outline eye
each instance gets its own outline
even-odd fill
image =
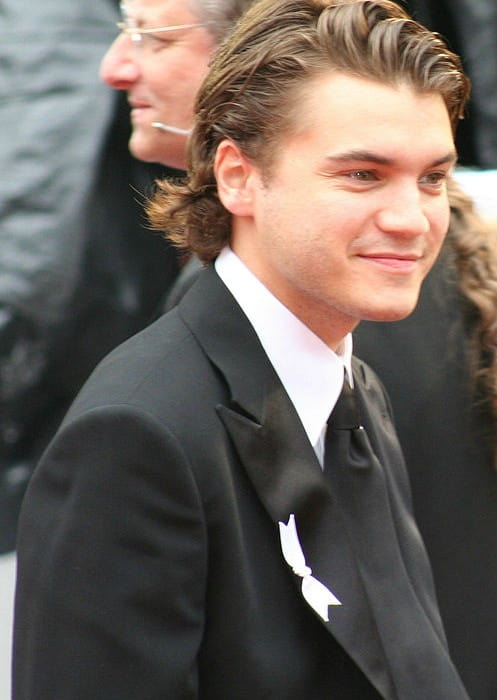
[[[337,173],[339,179],[344,187],[359,191],[366,190],[376,187],[381,181],[381,175],[375,170],[357,168]]]
[[[357,169],[359,170],[354,170],[347,173],[346,174],[347,177],[356,181],[361,182],[370,182],[375,181],[378,179],[376,174],[372,171],[368,170],[361,170]]]
[[[425,174],[420,180],[421,184],[427,185],[431,187],[440,187],[445,181],[447,177],[447,173],[442,171],[433,172]]]
[[[172,44],[172,38],[168,37],[164,34],[160,35],[160,34],[147,33],[141,35],[141,41],[143,48],[150,51],[155,52],[160,50],[168,45]]]

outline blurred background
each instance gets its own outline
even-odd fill
[[[166,173],[163,167],[142,164],[128,154],[129,121],[126,99],[98,82],[99,63],[115,35],[119,11],[118,0],[42,0],[0,0],[0,283],[0,660],[0,698],[9,698],[10,633],[15,559],[15,538],[17,517],[24,490],[37,460],[83,381],[103,355],[154,317],[179,268],[175,254],[164,240],[147,230],[140,205],[156,177]],[[471,103],[457,138],[461,164],[456,176],[486,218],[497,220],[497,4],[495,0],[414,0],[404,3],[415,17],[447,38],[453,49],[462,57],[473,84]]]

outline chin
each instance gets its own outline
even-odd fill
[[[384,290],[386,293],[377,296],[375,300],[374,295],[369,304],[365,304],[364,309],[365,313],[364,320],[388,322],[398,321],[407,318],[415,309],[418,304],[421,286],[415,285],[411,285],[403,289],[398,287],[390,290]]]
[[[132,156],[138,160],[146,162],[153,162],[153,158],[151,158],[148,149],[145,149],[141,146],[136,144],[132,139],[129,144],[129,150]]]
[[[160,153],[164,144],[161,142],[157,142],[157,139],[144,136],[138,131],[133,132],[129,141],[129,149],[131,154],[137,159],[146,162],[160,162]]]
[[[415,298],[405,302],[406,303],[399,303],[399,299],[397,299],[390,304],[386,303],[375,307],[371,307],[363,309],[362,320],[385,322],[392,322],[401,320],[406,318],[415,310],[418,300],[418,296]]]
[[[376,311],[372,311],[369,313],[365,313],[362,320],[381,322],[393,322],[402,320],[408,317],[415,309],[415,304],[401,308],[390,308]]]
[[[381,315],[377,318],[371,320],[374,320],[384,322],[391,322],[400,321],[410,316],[413,311],[415,307],[410,308],[410,309],[400,312],[391,311]]]

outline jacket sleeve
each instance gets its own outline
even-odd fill
[[[63,427],[47,451],[31,481],[21,515],[18,551],[18,583],[16,596],[13,698],[19,700],[120,700],[142,698],[197,698],[196,661],[203,629],[203,606],[206,570],[206,536],[199,495],[189,465],[174,437],[155,418],[127,406],[91,410]]]

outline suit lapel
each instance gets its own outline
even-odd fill
[[[202,275],[179,306],[180,314],[227,383],[231,399],[230,406],[217,406],[218,413],[236,449],[240,459],[262,504],[274,523],[288,522],[290,514],[294,514],[307,563],[313,569],[313,574],[337,596],[342,605],[330,608],[330,622],[320,621],[337,640],[385,698],[394,698],[381,646],[348,540],[323,473],[294,407],[269,361],[254,331],[237,303],[213,270],[208,268]],[[289,573],[300,586],[300,580],[288,569]]]
[[[288,513],[321,506],[329,500],[329,491],[318,462],[293,405],[269,361],[253,329],[235,300],[212,269],[208,269],[200,278],[179,308],[180,313],[213,363],[226,380],[231,398],[230,406],[219,406],[218,411],[237,448],[240,457],[263,504],[274,521],[288,520]],[[217,313],[207,316],[205,311],[206,301],[210,309],[215,308]]]

